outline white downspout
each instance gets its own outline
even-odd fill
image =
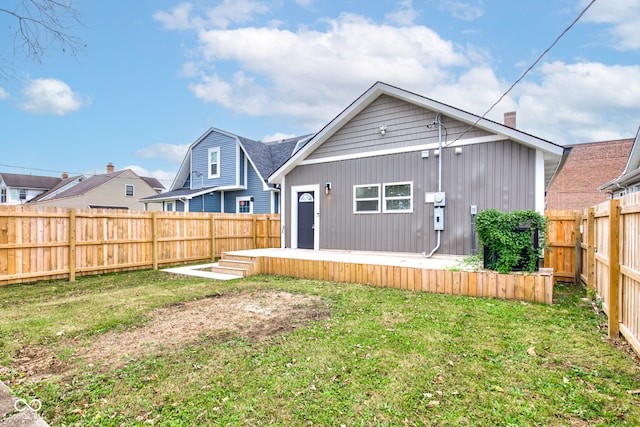
[[[436,118],[438,127],[438,148],[439,152],[438,159],[438,192],[442,192],[442,161],[443,153],[441,118],[440,112],[438,113]],[[422,253],[425,258],[429,258],[440,248],[441,242],[441,230],[437,230],[437,240],[436,245],[429,254],[426,254],[426,251]]]

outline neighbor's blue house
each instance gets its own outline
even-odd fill
[[[267,183],[266,179],[312,136],[308,135],[272,142],[256,141],[214,128],[210,128],[190,146],[185,156],[169,191],[141,199],[142,203],[162,203],[163,211],[198,212],[250,213],[279,213],[279,187]]]

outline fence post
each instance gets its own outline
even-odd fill
[[[581,285],[582,261],[582,250],[581,246],[582,240],[581,226],[582,220],[582,212],[575,212],[575,223],[573,227],[574,231],[575,251],[575,260],[574,283],[576,285]]]
[[[257,249],[257,216],[253,214],[252,225],[253,249]]]
[[[268,213],[265,217],[265,248],[272,248],[271,244],[270,227],[270,217]]]
[[[211,261],[215,263],[216,255],[216,240],[215,221],[215,217],[213,213],[211,213],[210,216],[210,221],[211,243]]]
[[[610,200],[609,213],[609,292],[607,300],[609,304],[609,321],[608,334],[610,338],[618,339],[619,335],[619,291],[620,269],[619,255],[620,251],[620,210],[619,199]]]
[[[595,290],[595,207],[588,208],[587,221],[587,268],[587,288],[590,289]]]
[[[76,279],[76,214],[75,209],[69,209],[69,281],[73,283]]]
[[[158,211],[153,211],[152,214],[152,253],[153,269],[158,271],[158,240],[157,219]]]

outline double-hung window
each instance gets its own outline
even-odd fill
[[[220,147],[216,147],[208,149],[208,155],[209,169],[208,178],[216,178],[220,177]]]
[[[130,184],[125,184],[125,196],[128,197],[133,197],[134,195],[134,185]]]
[[[361,213],[380,213],[380,184],[371,184],[369,185],[354,185],[354,213],[360,214]]]
[[[383,212],[388,213],[401,213],[403,212],[408,213],[412,212],[412,182],[399,182],[397,183],[387,183],[383,184],[383,200]]]
[[[237,213],[253,213],[253,206],[252,197],[238,197],[236,198],[237,204]]]

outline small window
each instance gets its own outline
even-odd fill
[[[6,188],[2,188],[0,194],[0,203],[7,203],[7,190]]]
[[[354,213],[380,213],[380,184],[373,184],[371,185],[358,185],[354,186]]]
[[[403,182],[399,183],[384,183],[384,202],[383,211],[386,213],[401,212],[405,212],[407,213],[412,212],[412,182]]]
[[[253,213],[253,203],[250,197],[238,197],[237,199],[236,197],[237,203],[237,213],[249,213],[249,214]]]
[[[125,187],[125,196],[129,197],[133,197],[134,195],[134,185],[128,184],[126,184]]]
[[[174,207],[174,203],[172,202],[166,202],[165,205],[165,211],[172,212],[175,210]]]
[[[25,189],[20,189],[19,192],[19,199],[23,201],[27,199],[27,190]]]
[[[218,147],[209,149],[209,178],[218,178],[220,175],[220,149],[221,148]]]

